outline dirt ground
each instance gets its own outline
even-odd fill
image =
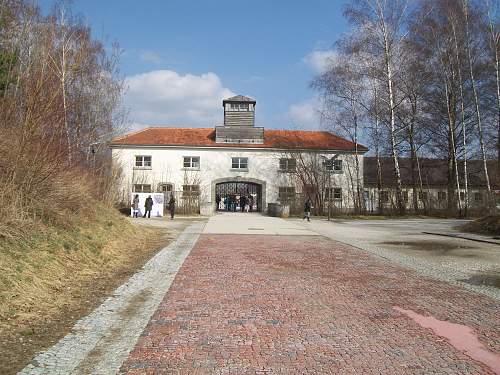
[[[65,289],[52,303],[52,309],[48,311],[42,308],[36,314],[32,314],[28,320],[8,325],[3,325],[0,331],[0,374],[14,374],[25,366],[34,356],[38,352],[50,347],[69,332],[77,320],[87,315],[104,301],[115,289],[129,278],[160,250],[177,237],[189,222],[180,222],[166,230],[163,226],[147,225],[153,228],[153,233],[145,242],[124,248],[124,260],[115,268],[106,268],[98,275],[83,272],[76,275],[71,279],[67,278],[64,282]]]

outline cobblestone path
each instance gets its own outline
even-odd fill
[[[408,310],[443,321],[464,325],[471,328],[485,348],[494,353],[500,353],[500,305],[497,301],[446,283],[423,277],[384,259],[319,236],[277,236],[221,235],[202,235],[179,271],[169,291],[148,324],[126,362],[121,367],[121,373],[139,374],[493,374],[494,370],[452,346],[446,339],[419,325],[401,311]]]

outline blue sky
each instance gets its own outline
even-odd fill
[[[211,127],[222,122],[222,97],[233,94],[241,94],[253,97],[257,100],[256,116],[258,125],[268,128],[319,128],[319,121],[316,112],[315,92],[308,87],[313,75],[320,71],[331,54],[331,45],[348,27],[342,16],[343,1],[321,0],[300,1],[270,0],[255,0],[251,2],[232,1],[130,0],[74,0],[73,8],[92,28],[96,37],[118,42],[122,48],[121,71],[127,78],[128,92],[124,101],[130,110],[130,121],[135,128],[151,125],[200,126]],[[39,4],[46,13],[51,8],[53,0],[40,0]]]

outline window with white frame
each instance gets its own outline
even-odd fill
[[[296,159],[290,158],[281,158],[279,164],[279,171],[284,172],[295,172],[296,168]]]
[[[189,197],[198,196],[200,192],[199,185],[183,185],[182,197]]]
[[[152,192],[151,185],[149,184],[134,184],[133,187],[133,191],[136,193],[150,193]]]
[[[200,165],[200,157],[190,156],[184,156],[183,159],[183,167],[189,169],[199,169]]]
[[[402,190],[402,197],[404,202],[407,203],[408,203],[409,199],[409,196],[408,191],[404,190],[403,192]]]
[[[343,166],[342,165],[342,160],[338,159],[333,159],[335,160],[327,160],[325,163],[325,167],[327,171],[336,172],[338,173],[343,171],[342,170]]]
[[[342,200],[342,188],[338,187],[329,187],[331,188],[326,188],[325,193],[325,200],[338,200],[336,201]]]
[[[420,191],[418,194],[418,199],[421,201],[427,201],[428,197],[428,196],[427,192],[423,191]]]
[[[160,183],[158,186],[158,191],[164,193],[169,193],[173,192],[173,185],[169,183]]]
[[[230,109],[233,111],[249,111],[249,103],[230,103]]]
[[[240,157],[233,157],[232,160],[231,168],[234,169],[248,169],[248,158]]]
[[[295,197],[295,187],[284,186],[280,186],[279,189],[279,201],[282,202],[287,202],[293,200]]]
[[[152,164],[152,156],[148,155],[136,155],[135,158],[135,167],[142,168],[151,168]]]

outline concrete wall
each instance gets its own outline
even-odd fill
[[[222,148],[189,148],[167,147],[113,147],[112,152],[115,162],[122,167],[124,175],[122,186],[122,193],[129,200],[133,184],[151,184],[153,191],[158,191],[158,184],[167,183],[173,184],[174,190],[181,191],[183,185],[196,184],[200,186],[201,201],[201,213],[207,215],[212,214],[215,206],[215,183],[223,181],[238,181],[263,182],[263,203],[273,203],[278,201],[279,186],[291,186],[294,182],[289,173],[279,172],[279,158],[287,157],[282,152],[273,150],[261,150],[237,148],[232,149]],[[343,188],[343,195],[344,207],[352,206],[352,201],[349,193],[352,188],[348,171],[353,169],[354,163],[354,155],[344,153],[338,157],[343,160],[344,168],[343,174],[332,174],[332,186]],[[200,168],[196,170],[183,169],[183,156],[200,156]],[[152,168],[135,168],[135,155],[152,155]],[[248,170],[232,170],[231,165],[231,157],[248,157]],[[321,152],[321,154],[330,157],[338,152]],[[363,157],[359,156],[361,167]]]

